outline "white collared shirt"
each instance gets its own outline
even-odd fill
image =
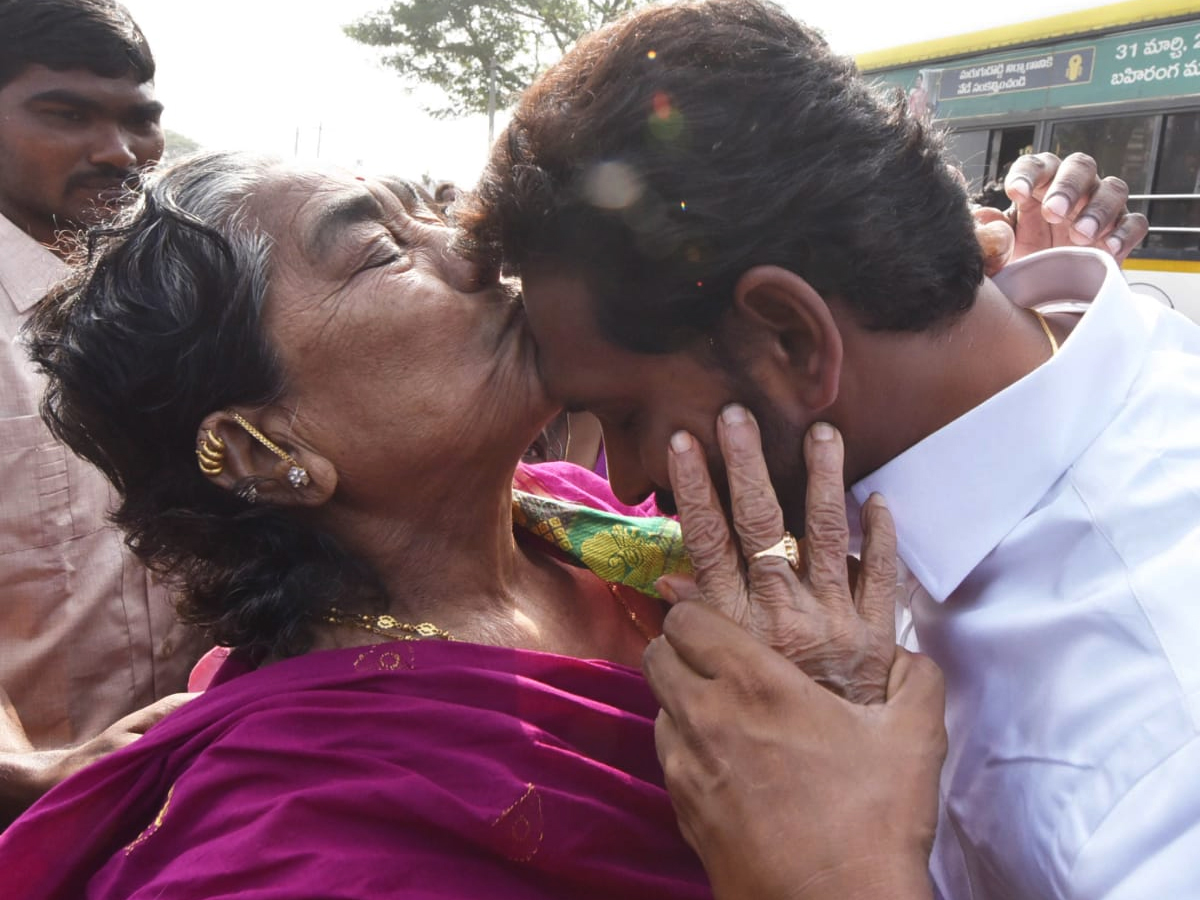
[[[942,776],[942,814],[931,870],[940,893],[950,900],[1101,900],[1181,900],[1200,897],[1200,327],[1128,289],[1116,264],[1097,251],[1073,249],[1044,252],[1012,265],[996,278],[997,287],[1023,307],[1071,297],[1092,302],[1055,358],[913,447],[851,488],[857,503],[878,490],[897,519],[901,559],[919,582],[910,610],[921,649],[939,663],[946,677],[949,752]]]

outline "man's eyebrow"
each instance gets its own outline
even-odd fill
[[[31,103],[57,103],[94,112],[106,110],[106,104],[91,97],[68,89],[59,88],[45,91],[31,96],[26,102]],[[137,104],[131,108],[138,114],[147,117],[160,116],[164,109],[163,103],[156,101],[149,101]]]
[[[304,251],[307,258],[320,260],[327,254],[345,228],[362,222],[381,221],[384,216],[384,210],[378,199],[370,193],[358,193],[351,196],[341,197],[325,208],[311,227],[304,241]]]

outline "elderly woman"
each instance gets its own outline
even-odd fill
[[[179,611],[234,651],[205,693],[137,742],[56,788],[0,839],[0,865],[9,897],[703,897],[709,893],[700,864],[679,835],[656,760],[652,732],[657,706],[635,668],[663,613],[651,597],[597,577],[645,588],[682,558],[674,523],[582,509],[512,489],[538,483],[517,461],[555,408],[541,390],[520,305],[492,272],[454,253],[451,228],[408,185],[299,171],[245,155],[212,154],[179,164],[149,181],[141,204],[94,244],[86,270],[42,305],[29,339],[50,378],[45,413],[63,439],[103,470],[121,493],[115,518],[142,560],[183,588]]]

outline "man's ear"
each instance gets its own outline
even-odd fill
[[[330,460],[311,449],[296,442],[289,427],[291,414],[274,407],[259,409],[237,407],[211,413],[202,421],[197,434],[197,455],[203,473],[215,484],[228,490],[240,491],[253,486],[254,501],[282,506],[318,507],[324,504],[332,497],[337,485],[337,470]],[[290,456],[292,461],[282,458],[270,449],[236,419],[240,416],[264,437]],[[295,484],[288,477],[293,465],[303,470],[308,482]]]
[[[779,380],[777,387],[794,395],[812,412],[819,412],[831,406],[838,397],[843,357],[843,341],[833,315],[823,297],[804,279],[793,272],[778,266],[757,266],[745,272],[736,283],[734,311],[742,325],[758,335],[756,356],[750,364],[759,380]]]

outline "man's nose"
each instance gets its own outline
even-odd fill
[[[100,126],[93,140],[89,161],[92,165],[99,166],[105,165],[115,168],[126,170],[134,168],[138,160],[133,148],[133,138],[117,124]]]

